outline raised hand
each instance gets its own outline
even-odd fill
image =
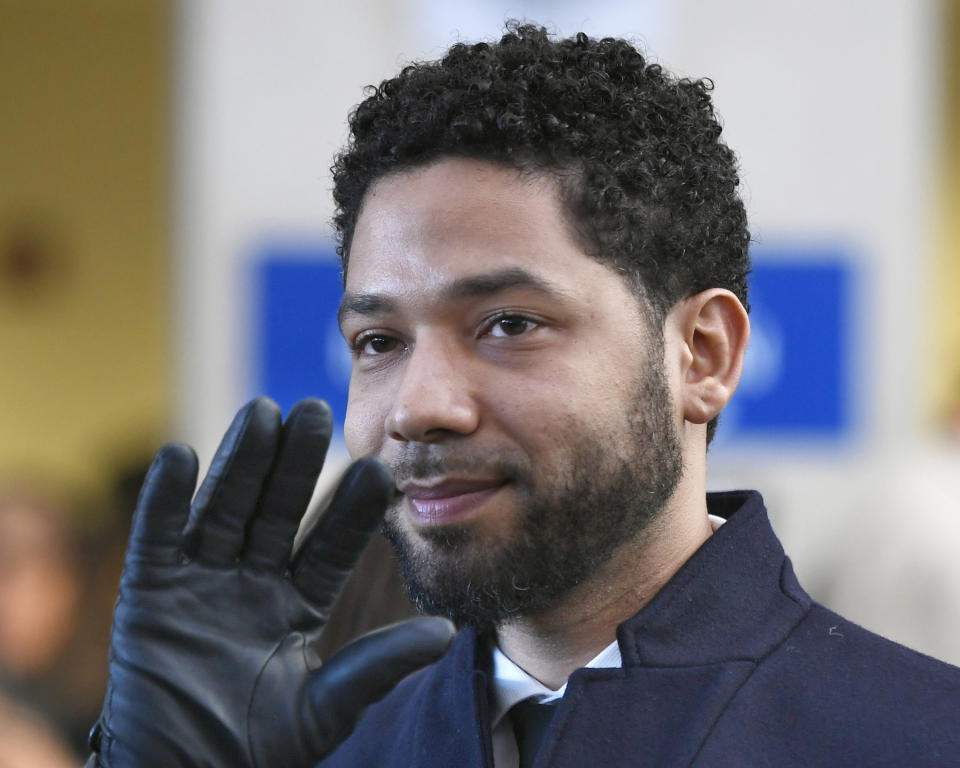
[[[104,768],[155,766],[305,767],[314,765],[348,734],[365,709],[410,672],[442,655],[454,632],[451,624],[441,619],[416,619],[361,638],[322,666],[312,650],[344,580],[381,519],[394,485],[388,470],[374,458],[360,459],[348,469],[328,508],[293,558],[292,541],[312,494],[330,439],[332,424],[329,408],[318,399],[299,402],[282,425],[278,406],[260,398],[246,405],[235,417],[192,504],[198,469],[195,453],[185,445],[168,445],[159,452],[145,481],[135,516],[112,629],[109,685],[101,718],[91,737],[96,763]]]

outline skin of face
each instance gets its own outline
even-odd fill
[[[340,325],[354,358],[344,436],[352,456],[377,455],[393,468],[399,494],[387,513],[387,526],[426,583],[454,575],[481,596],[492,573],[512,572],[518,542],[530,553],[530,538],[542,539],[556,575],[573,559],[554,546],[568,538],[591,536],[609,504],[588,504],[602,496],[587,493],[550,536],[531,533],[531,508],[554,510],[568,488],[584,489],[584,474],[612,500],[623,488],[623,467],[639,467],[628,500],[661,494],[647,506],[646,520],[567,586],[556,602],[492,623],[500,649],[530,674],[554,688],[614,639],[617,625],[641,609],[711,534],[706,505],[706,424],[724,408],[739,381],[750,328],[745,308],[730,290],[714,287],[677,301],[659,329],[652,329],[641,301],[618,272],[585,253],[569,227],[554,179],[472,159],[445,158],[379,179],[367,192],[353,233]]]
[[[394,467],[402,497],[388,515],[412,548],[425,559],[438,556],[436,542],[469,536],[479,550],[515,537],[522,503],[521,487],[559,485],[575,470],[570,461],[586,438],[602,441],[603,449],[634,457],[636,432],[630,425],[646,366],[663,364],[648,357],[658,351],[639,299],[615,271],[586,254],[571,235],[553,180],[475,160],[445,159],[428,166],[379,180],[366,195],[352,243],[340,324],[354,357],[345,434],[351,455],[377,454]],[[669,417],[678,425],[683,420],[675,407]],[[461,546],[449,566],[465,555]],[[515,478],[513,470],[532,476]]]

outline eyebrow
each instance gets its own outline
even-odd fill
[[[514,267],[489,273],[469,276],[454,280],[441,291],[441,299],[448,301],[462,301],[490,296],[509,289],[523,288],[547,295],[563,298],[569,295],[566,291],[544,279],[522,268]],[[341,325],[347,317],[356,315],[365,316],[388,313],[396,309],[396,300],[388,295],[372,293],[349,293],[344,295],[338,311],[338,321]]]

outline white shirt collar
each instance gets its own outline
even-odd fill
[[[551,689],[528,674],[505,655],[495,644],[492,649],[493,666],[491,724],[494,729],[510,709],[522,700],[533,697],[542,702],[550,702],[562,697],[566,688],[566,683],[556,690]],[[615,640],[584,666],[595,668],[617,668],[623,665],[618,644]]]

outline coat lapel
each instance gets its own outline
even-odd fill
[[[646,765],[667,768],[689,765],[713,724],[728,702],[753,669],[752,662],[738,661],[692,667],[664,668],[630,668],[619,670],[580,670],[574,674],[538,761],[542,765],[552,768],[579,768],[586,766]]]
[[[570,768],[587,765],[625,765],[690,766],[722,712],[762,658],[782,642],[810,608],[810,599],[795,580],[790,564],[771,529],[759,494],[740,492],[708,495],[709,512],[728,519],[643,610],[617,628],[623,669],[580,669],[572,675],[538,763],[553,768]]]

